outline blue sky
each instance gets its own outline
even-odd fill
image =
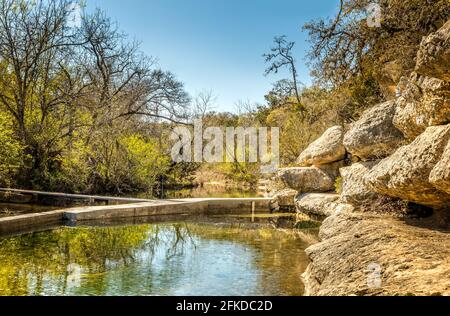
[[[192,95],[205,90],[213,90],[217,98],[216,111],[233,111],[235,102],[240,101],[263,102],[265,93],[270,90],[271,84],[284,75],[264,77],[265,66],[262,54],[269,51],[274,36],[285,34],[296,43],[295,53],[300,80],[306,84],[311,81],[304,57],[308,48],[307,34],[301,30],[301,26],[312,19],[331,16],[336,12],[338,0],[170,0],[87,0],[88,11],[98,7],[119,24],[121,30],[142,43],[142,50],[148,55],[157,57],[162,68],[174,72],[185,85],[188,92]]]

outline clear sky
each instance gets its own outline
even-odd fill
[[[296,42],[295,54],[300,80],[306,84],[310,83],[309,71],[306,66],[304,57],[308,48],[307,34],[301,30],[301,26],[312,19],[332,16],[337,9],[338,0],[127,0],[87,0],[88,11],[98,7],[119,24],[121,30],[142,43],[142,50],[148,55],[157,57],[162,68],[174,72],[185,85],[188,92],[192,95],[205,90],[213,90],[217,98],[217,111],[233,111],[235,102],[240,101],[263,102],[265,93],[270,90],[271,84],[282,77],[272,75],[267,77],[263,75],[265,67],[262,54],[269,51],[274,36],[287,35],[289,39]]]

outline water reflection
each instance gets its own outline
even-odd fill
[[[299,276],[306,269],[307,259],[303,250],[308,244],[295,233],[264,227],[252,228],[229,224],[225,226],[218,223],[195,223],[181,222],[169,224],[165,223],[133,226],[64,228],[48,232],[31,234],[18,237],[0,239],[0,295],[301,295],[304,290]]]

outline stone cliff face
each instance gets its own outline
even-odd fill
[[[436,78],[427,77],[421,76],[414,72],[409,78],[403,78],[399,86],[400,97],[396,101],[395,114],[393,118],[393,123],[409,140],[413,140],[422,133],[430,126],[445,124],[450,121],[450,83]]]
[[[423,39],[418,54],[417,58],[416,71],[426,76],[434,77],[450,83],[450,75],[449,71],[450,67],[450,21],[447,21],[443,27],[436,32],[431,34]]]
[[[372,191],[394,197],[424,205],[440,208],[450,205],[450,196],[447,192],[439,190],[429,180],[431,172],[443,157],[444,151],[450,139],[450,124],[445,125],[428,127],[425,132],[420,135],[410,144],[399,148],[395,153],[381,161],[368,172],[364,178],[366,184]]]
[[[326,219],[321,228],[320,237],[323,241],[306,249],[311,262],[304,276],[306,295],[450,295],[450,242],[449,233],[413,225],[421,222],[411,223],[406,223],[402,220],[387,216],[353,212],[340,212]]]
[[[297,212],[307,215],[320,215],[326,217],[320,231],[321,242],[307,249],[311,262],[303,277],[308,295],[450,295],[450,20],[439,30],[423,39],[418,54],[415,72],[408,78],[404,77],[399,80],[396,99],[374,106],[362,115],[361,119],[347,128],[333,127],[301,153],[298,162],[299,167],[282,169],[278,175],[286,187],[290,188],[288,201],[295,205]],[[345,166],[343,160],[347,155],[352,157],[353,164]],[[333,192],[340,176],[340,195]]]

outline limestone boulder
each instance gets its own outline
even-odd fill
[[[423,39],[420,46],[417,57],[416,71],[421,74],[432,77],[438,78],[445,81],[450,82],[450,20],[445,23],[445,25],[436,32],[431,34]]]
[[[273,197],[270,203],[270,208],[272,212],[288,211],[292,211],[295,209],[295,205],[294,201],[296,194],[297,196],[297,192],[296,190],[288,189],[284,189],[282,190],[277,192]]]
[[[435,78],[421,76],[414,72],[409,78],[402,78],[398,87],[399,97],[396,101],[396,105],[395,114],[393,120],[394,125],[410,140],[414,139],[423,132],[430,126],[446,124],[450,122],[450,82],[446,82]]]
[[[317,165],[318,168],[326,173],[335,181],[336,178],[340,176],[340,169],[345,166],[345,164],[344,160],[340,160],[342,161],[339,161],[331,163],[318,166]]]
[[[349,130],[344,136],[343,142],[347,151],[363,160],[363,161],[383,158],[389,155],[400,145],[404,138],[401,132],[394,126],[392,121],[395,113],[395,101],[389,101],[375,106],[365,112],[359,120],[351,125]]]
[[[380,160],[375,161],[355,163],[348,167],[341,168],[342,186],[341,201],[355,206],[360,206],[373,200],[377,195],[375,192],[371,191],[369,187],[364,183],[364,177]]]
[[[260,179],[258,182],[258,193],[265,197],[273,197],[279,192],[286,189],[286,187],[282,181],[276,176],[274,176],[268,179]]]
[[[317,167],[294,167],[290,168],[286,168],[278,170],[278,176],[284,183],[288,187],[299,192],[323,192],[332,191],[334,188],[334,181],[335,179],[326,172]]]
[[[343,145],[343,140],[344,132],[343,127],[339,126],[335,126],[328,129],[322,136],[312,143],[302,152],[297,161],[300,166],[304,166],[321,165],[339,161],[344,159],[346,151]]]
[[[450,204],[450,194],[437,190],[435,186],[429,182],[429,178],[432,171],[440,161],[450,138],[450,123],[449,125],[435,126],[430,127],[409,145],[399,148],[396,152],[373,167],[366,175],[364,179],[366,184],[372,191],[394,197],[424,205],[437,208],[448,207]]]
[[[450,194],[450,143],[449,141],[443,155],[441,159],[433,169],[430,175],[429,180],[432,185],[437,189],[446,193]]]
[[[333,205],[339,198],[339,194],[325,193],[304,193],[296,196],[295,199],[295,204],[297,212],[308,215],[323,216],[327,217],[331,215],[335,209]]]
[[[328,217],[321,226],[319,236],[322,241],[306,249],[311,262],[303,276],[305,287],[305,295],[317,296],[382,295],[380,296],[431,295],[450,295],[450,284],[448,259],[450,255],[450,239],[447,232],[431,229],[424,229],[415,225],[408,225],[404,221],[389,217],[363,213],[341,212]]]

